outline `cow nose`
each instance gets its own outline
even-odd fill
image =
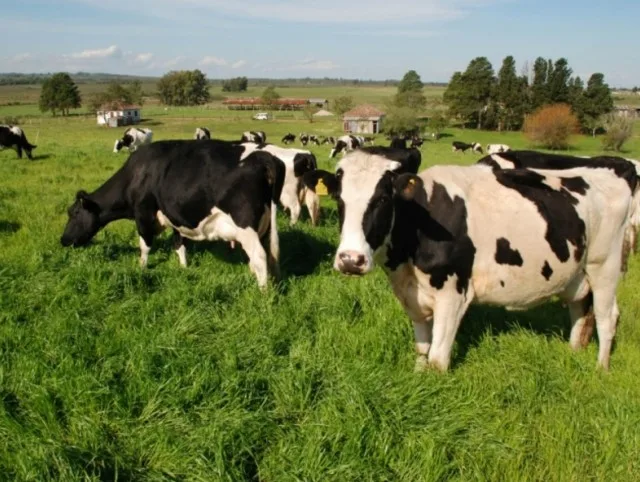
[[[355,251],[343,251],[338,254],[339,263],[338,264],[340,272],[351,274],[362,274],[366,261],[365,256]]]

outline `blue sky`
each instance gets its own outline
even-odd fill
[[[539,56],[550,58],[567,57],[575,74],[585,77],[598,70],[612,86],[640,86],[640,53],[637,24],[640,13],[640,1],[548,0],[16,0],[1,0],[4,47],[0,57],[0,72],[47,72],[60,70],[158,75],[172,69],[202,69],[211,79],[242,75],[253,77],[334,77],[380,79],[399,78],[409,69],[415,69],[425,81],[447,81],[454,71],[463,70],[472,57],[487,56],[497,71],[504,56],[514,55],[519,69]]]

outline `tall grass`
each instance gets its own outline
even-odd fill
[[[66,218],[66,209],[78,189],[94,190],[119,167],[127,156],[110,153],[119,131],[96,127],[93,120],[39,118],[24,126],[29,139],[39,136],[36,161],[18,160],[12,150],[0,154],[0,480],[260,480],[264,481],[461,480],[638,480],[640,473],[640,343],[639,312],[640,260],[634,257],[618,293],[622,317],[609,375],[596,370],[597,343],[574,355],[567,346],[567,310],[555,302],[521,314],[474,306],[465,318],[457,340],[452,372],[413,374],[413,330],[380,271],[358,280],[338,275],[331,267],[338,234],[335,206],[324,198],[321,226],[312,229],[306,217],[294,228],[280,215],[283,282],[261,294],[242,254],[221,243],[189,243],[190,268],[180,269],[167,234],[157,241],[147,270],[138,268],[137,237],[133,223],[121,220],[104,229],[87,249],[63,249],[58,243]],[[478,156],[451,153],[450,139],[527,146],[520,134],[448,130],[451,136],[423,146],[423,165],[474,162]],[[259,124],[273,140],[288,132],[339,133],[339,121],[309,124],[294,119]],[[202,118],[150,119],[155,139],[189,138]],[[217,138],[234,138],[254,124],[247,118],[206,123]],[[579,137],[574,153],[595,154],[601,148],[597,140]],[[332,168],[327,147],[313,147],[322,167]],[[640,152],[636,137],[628,144],[630,158]]]

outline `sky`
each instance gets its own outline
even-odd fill
[[[616,87],[640,86],[640,53],[637,24],[640,13],[640,1],[601,0],[286,0],[1,0],[4,46],[0,54],[0,72],[100,72],[157,76],[171,70],[200,68],[210,78],[226,78],[238,76],[279,78],[296,77],[338,77],[382,80],[400,78],[408,70],[415,69],[425,82],[447,82],[454,71],[464,70],[472,57],[487,56],[497,72],[504,56],[513,55],[520,70],[539,56],[555,59],[566,56],[575,74],[587,79],[593,72],[602,72],[610,85]]]

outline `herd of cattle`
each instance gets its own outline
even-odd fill
[[[106,225],[118,219],[134,219],[139,236],[141,266],[145,266],[155,236],[164,228],[171,228],[180,265],[187,266],[185,239],[238,242],[248,257],[250,268],[262,289],[267,285],[269,273],[277,277],[280,248],[275,214],[279,205],[289,212],[291,225],[297,222],[304,203],[314,226],[320,217],[319,195],[328,194],[335,200],[339,218],[339,242],[334,258],[334,268],[344,274],[367,275],[378,263],[386,272],[398,300],[413,323],[417,353],[416,370],[430,365],[446,371],[459,324],[471,302],[523,310],[556,296],[567,304],[572,326],[569,345],[576,350],[588,344],[595,325],[599,339],[598,364],[608,370],[611,347],[620,313],[616,299],[617,286],[640,228],[640,162],[607,155],[589,158],[513,150],[504,145],[488,145],[486,155],[472,166],[437,165],[418,172],[423,157],[416,147],[364,146],[365,140],[355,135],[336,138],[331,152],[347,151],[332,173],[318,168],[314,154],[307,150],[267,144],[265,132],[245,132],[239,141],[215,140],[206,128],[198,128],[193,140],[153,141],[149,129],[130,128],[116,145],[133,151],[121,168],[93,193],[79,191],[68,211],[68,220],[61,239],[62,246],[85,246]],[[1,127],[0,143],[25,150],[30,158],[33,147],[20,128]],[[453,143],[453,150],[483,152],[480,144]]]

